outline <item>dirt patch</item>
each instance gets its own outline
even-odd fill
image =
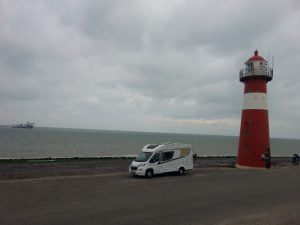
[[[86,175],[97,175],[113,173],[127,172],[132,159],[95,159],[91,158],[87,159],[73,158],[75,159],[42,159],[20,160],[1,160],[0,165],[0,180],[21,179],[28,179],[44,177]],[[194,163],[194,168],[203,168],[216,167],[235,168],[236,157],[197,157]],[[280,157],[274,158],[273,156],[272,162],[274,167],[283,167],[291,165],[289,157]]]

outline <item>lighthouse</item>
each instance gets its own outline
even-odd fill
[[[265,156],[269,156],[271,159],[270,145],[268,111],[267,100],[267,83],[273,79],[273,69],[269,67],[268,62],[263,57],[259,55],[257,50],[255,50],[254,55],[249,58],[245,63],[246,67],[244,69],[240,70],[239,79],[244,85],[244,100],[241,121],[239,142],[238,153],[238,157],[236,166],[239,168],[265,168],[266,166]]]

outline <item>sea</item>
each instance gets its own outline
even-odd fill
[[[147,132],[115,131],[99,130],[77,129],[51,128],[47,128],[37,127],[33,129],[25,129],[5,127],[0,127],[0,159],[14,159],[53,158],[91,157],[109,157],[132,156],[137,155],[146,144],[153,143],[163,143],[167,142],[186,143],[191,144],[195,153],[199,156],[237,156],[238,137],[232,136],[207,135],[193,134],[159,133]],[[296,139],[289,139],[271,138],[271,151],[273,156],[290,156],[294,153],[299,153],[300,149],[300,140]]]

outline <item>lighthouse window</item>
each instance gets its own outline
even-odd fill
[[[264,68],[263,67],[263,62],[260,62],[260,69]]]
[[[247,72],[250,72],[250,64],[248,63],[247,62],[246,67]]]

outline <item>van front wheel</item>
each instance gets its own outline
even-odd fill
[[[145,174],[146,177],[148,178],[152,178],[153,176],[153,170],[152,169],[148,169]]]
[[[179,168],[178,172],[179,176],[183,176],[185,171],[183,167],[182,167],[180,168]]]

